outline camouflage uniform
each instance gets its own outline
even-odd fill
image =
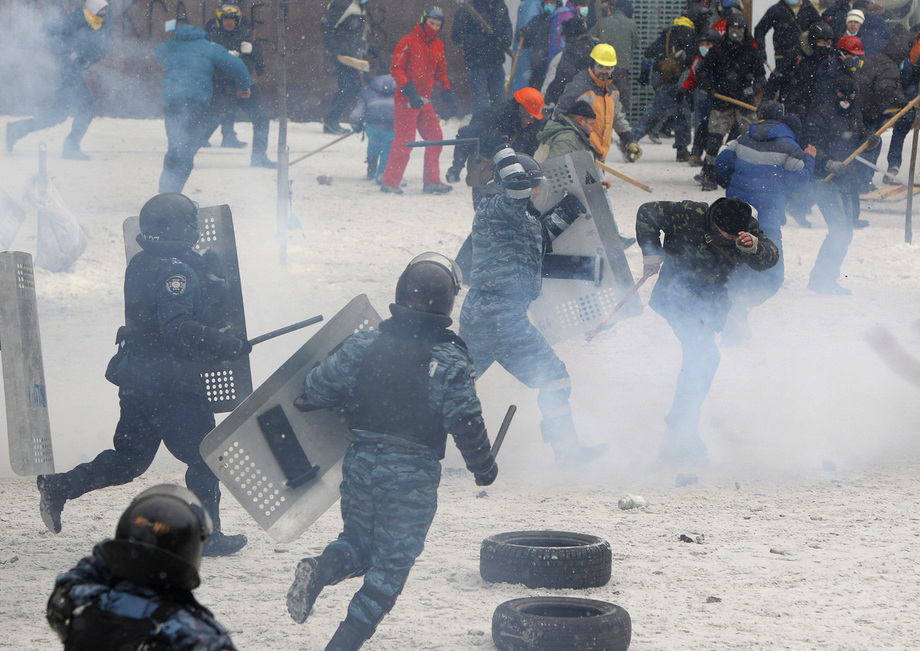
[[[211,613],[197,602],[190,591],[176,589],[166,593],[115,576],[101,553],[101,544],[95,547],[91,556],[82,559],[77,566],[57,578],[52,596],[48,603],[47,616],[49,622],[65,643],[66,651],[98,651],[145,648],[161,648],[173,651],[236,651],[228,631],[216,621]]]
[[[530,387],[539,389],[538,401],[543,417],[541,428],[544,440],[552,445],[557,454],[577,444],[569,400],[571,385],[566,368],[545,338],[532,324],[527,315],[529,304],[540,295],[542,260],[547,248],[544,238],[551,239],[553,228],[544,230],[544,223],[569,224],[574,220],[572,215],[564,215],[564,210],[555,210],[541,218],[527,200],[513,199],[504,194],[494,194],[483,199],[478,206],[472,228],[473,256],[469,290],[461,311],[459,333],[467,343],[479,378],[496,361],[519,380]]]
[[[304,397],[312,407],[338,409],[351,416],[350,444],[344,460],[341,502],[344,530],[323,552],[323,559],[336,559],[325,566],[324,585],[335,584],[348,577],[364,576],[364,583],[349,604],[348,619],[358,625],[364,638],[369,638],[382,618],[391,610],[423,545],[437,508],[437,492],[448,431],[452,434],[469,468],[474,474],[495,465],[484,426],[474,436],[467,424],[481,419],[481,406],[473,385],[473,365],[464,345],[443,323],[434,328],[417,327],[405,317],[406,309],[393,305],[394,318],[383,322],[379,330],[358,333],[350,337],[306,377]],[[392,369],[392,377],[372,377],[376,392],[362,394],[363,368],[374,367],[374,355],[387,355],[387,345],[371,347],[383,334],[390,338],[381,342],[395,348],[400,345],[401,333],[410,335],[408,343],[423,341],[430,344],[430,358],[424,348],[421,380],[426,381],[427,405],[417,405],[410,395],[392,395],[397,411],[425,413],[430,427],[422,437],[380,426],[377,431],[356,426],[362,412],[361,395],[367,395],[367,402],[387,402],[388,389],[403,382],[398,369]],[[372,413],[389,408],[370,407]]]
[[[757,239],[755,250],[747,252],[713,234],[705,203],[683,202],[652,202],[641,205],[637,213],[636,236],[646,264],[662,262],[659,276],[648,304],[668,321],[682,345],[683,360],[671,409],[666,418],[668,430],[661,452],[678,456],[705,456],[705,447],[699,437],[698,430],[701,406],[707,395],[720,360],[714,334],[722,330],[731,305],[727,289],[728,280],[741,263],[756,271],[763,271],[778,263],[778,249],[762,232],[755,218],[745,230]]]

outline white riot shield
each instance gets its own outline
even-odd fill
[[[226,312],[221,319],[221,326],[229,326],[232,333],[243,340],[247,338],[240,276],[231,211],[228,205],[199,208],[198,218],[200,237],[193,249],[201,255],[210,249],[219,255],[226,267],[226,280],[229,290],[229,299],[226,305]],[[252,391],[252,380],[249,360],[246,356],[236,360],[213,363],[201,373],[206,383],[208,399],[214,413],[229,412],[238,406]],[[127,262],[142,249],[135,239],[140,233],[139,218],[135,216],[125,220],[123,227]]]
[[[359,331],[375,329],[381,320],[365,295],[359,295],[348,304],[276,371],[203,440],[200,449],[203,458],[225,486],[265,531],[281,543],[295,540],[339,499],[339,488],[342,478],[342,460],[348,445],[346,419],[328,410],[301,412],[292,404],[303,391],[304,376],[348,336]]]
[[[579,265],[583,270],[564,279],[544,277],[541,295],[530,305],[530,314],[533,322],[551,344],[570,337],[584,337],[606,317],[621,297],[635,284],[625,256],[623,243],[617,231],[612,212],[605,196],[600,173],[590,152],[580,151],[540,163],[550,191],[539,196],[537,208],[543,212],[562,199],[566,192],[576,195],[588,209],[588,214],[574,222],[553,243],[553,254],[567,256],[572,260],[583,259],[586,264]],[[633,297],[617,315],[617,319],[640,314],[643,308],[637,297]],[[591,260],[600,257],[604,265],[590,264]]]
[[[28,253],[12,251],[0,253],[0,353],[2,364],[11,468],[19,475],[49,474],[54,472],[54,467],[49,415],[47,404],[32,261]]]

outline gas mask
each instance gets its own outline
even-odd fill
[[[732,27],[727,30],[727,34],[730,40],[735,43],[739,43],[743,42],[745,34],[744,28],[738,27]]]

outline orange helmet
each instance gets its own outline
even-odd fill
[[[861,39],[858,36],[848,35],[841,38],[837,44],[837,48],[855,56],[864,56],[865,53]]]
[[[543,119],[543,115],[544,99],[541,93],[537,89],[530,87],[526,87],[520,89],[513,94],[514,99],[525,109],[528,114],[537,119]]]

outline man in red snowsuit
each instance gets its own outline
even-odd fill
[[[437,36],[443,24],[444,15],[440,8],[428,8],[411,32],[400,40],[394,51],[391,73],[396,81],[394,128],[395,134],[386,168],[382,178],[381,192],[401,193],[400,185],[411,151],[405,144],[415,139],[416,128],[424,140],[439,140],[443,138],[438,118],[429,100],[436,83],[440,85],[443,99],[453,111],[454,104],[446,71],[446,61],[443,42]],[[452,190],[452,186],[440,182],[439,159],[442,147],[426,147],[424,161],[424,193],[443,194]]]

